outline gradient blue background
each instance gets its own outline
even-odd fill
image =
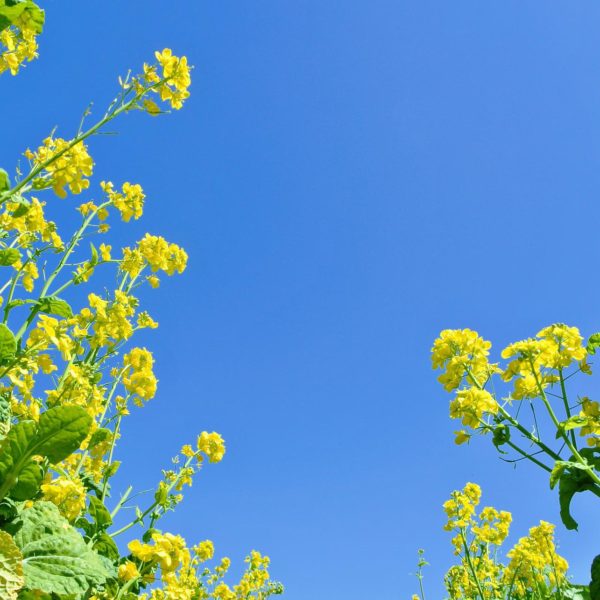
[[[164,524],[193,542],[208,537],[236,561],[254,547],[272,555],[273,575],[286,583],[288,600],[402,599],[417,591],[414,569],[417,548],[424,547],[431,565],[426,572],[430,600],[443,597],[441,579],[452,558],[441,507],[449,492],[471,479],[483,485],[486,502],[514,512],[513,540],[542,518],[558,522],[558,505],[544,474],[524,465],[515,470],[497,459],[487,440],[475,440],[470,447],[454,447],[446,397],[429,366],[429,347],[441,328],[471,326],[495,342],[496,349],[558,320],[579,326],[586,335],[600,329],[598,250],[600,176],[600,7],[597,2],[508,1],[291,0],[46,3],[48,21],[38,59],[18,78],[3,77],[1,163],[11,170],[24,146],[35,146],[56,124],[64,137],[74,134],[83,107],[92,99],[100,112],[112,95],[116,76],[150,58],[154,49],[169,46],[196,65],[191,99],[182,111],[162,119],[133,114],[114,125],[120,136],[95,138],[90,144],[99,177],[142,182],[148,197],[145,219],[130,226],[114,226],[114,245],[130,243],[148,229],[181,243],[191,255],[189,271],[142,298],[162,327],[141,340],[156,351],[160,395],[128,421],[117,453],[124,462],[120,482],[132,479],[137,489],[151,488],[178,447],[204,429],[221,431],[228,443],[226,461],[201,473],[183,504]],[[578,535],[558,528],[559,543],[578,580],[586,582],[589,560],[600,551],[596,500],[581,496],[573,504],[582,529]],[[52,210],[63,211],[80,199],[52,200]],[[598,399],[598,382],[591,378],[587,394]]]

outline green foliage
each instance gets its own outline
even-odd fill
[[[0,323],[0,364],[11,359],[16,355],[17,345],[15,337],[11,330],[3,323]]]
[[[21,511],[17,519],[5,528],[14,533],[14,539],[24,558],[23,567],[26,588],[51,594],[69,595],[77,600],[84,598],[90,587],[101,585],[110,576],[100,556],[88,546],[79,532],[62,517],[54,504],[47,502],[37,502],[32,506]]]
[[[23,568],[22,563],[23,557],[17,546],[10,535],[4,531],[0,531],[0,597],[4,600],[14,600],[17,596],[17,592],[24,586]]]
[[[0,31],[7,28],[20,18],[26,18],[32,29],[38,34],[42,32],[45,20],[45,12],[36,4],[30,0],[0,0]]]
[[[8,248],[0,250],[0,266],[9,266],[13,264],[19,260],[21,255],[19,250],[14,248]]]
[[[73,315],[72,307],[64,300],[54,296],[41,297],[38,302],[38,312],[70,319]]]
[[[83,408],[75,406],[59,406],[42,413],[38,423],[31,421],[23,421],[12,427],[5,439],[0,444],[0,500],[12,489],[16,489],[16,498],[21,499],[32,491],[33,482],[39,480],[36,474],[34,456],[42,456],[52,463],[58,463],[75,451],[88,434],[92,419]]]

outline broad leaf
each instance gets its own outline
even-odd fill
[[[23,557],[10,534],[0,530],[0,597],[4,600],[13,600],[17,598],[18,591],[24,586],[23,567],[22,565]]]
[[[16,483],[10,491],[10,497],[16,500],[21,501],[27,500],[33,498],[37,493],[43,480],[44,472],[37,462],[30,460],[20,472]]]
[[[0,266],[9,266],[13,264],[19,260],[21,256],[20,251],[15,248],[6,248],[1,250],[0,251]]]
[[[93,496],[89,496],[89,501],[88,512],[96,525],[98,530],[100,531],[104,530],[112,524],[112,518],[109,511],[101,500]]]
[[[87,596],[90,590],[103,584],[109,575],[99,555],[88,547],[81,535],[62,517],[54,504],[47,502],[37,502],[29,508],[24,509],[20,515],[21,524],[14,536],[15,542],[23,556],[23,568],[26,587],[31,590],[38,590],[47,594],[70,595],[79,600]]]
[[[65,318],[70,318],[74,315],[71,306],[66,301],[54,296],[49,296],[47,297],[40,298],[38,305],[38,311],[42,313],[58,316]]]
[[[0,323],[0,362],[12,359],[15,355],[17,347],[16,340],[12,332],[4,323]]]
[[[12,427],[8,434],[0,444],[0,499],[5,497],[7,493],[16,483],[20,473],[31,459],[31,454],[28,449],[31,442],[34,438],[37,427],[35,422],[31,421],[23,421]]]
[[[77,450],[88,434],[92,420],[90,416],[81,406],[59,406],[50,409],[41,414],[34,445],[34,454],[40,454],[48,458],[53,464],[61,461]]]
[[[16,494],[26,495],[30,493],[32,484],[36,478],[35,469],[32,465],[32,457],[38,455],[45,457],[53,464],[61,461],[77,450],[88,434],[92,419],[82,407],[74,406],[59,406],[42,413],[38,423],[31,421],[23,421],[14,426],[0,445],[0,499],[4,498],[11,488],[19,484],[20,478],[24,477],[23,485]]]

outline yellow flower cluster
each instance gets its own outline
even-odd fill
[[[587,354],[582,344],[583,339],[577,328],[559,324],[555,324],[541,330],[535,338],[530,338],[510,345],[502,351],[502,358],[507,359],[515,357],[508,365],[501,377],[506,381],[515,380],[512,395],[514,399],[534,398],[539,396],[547,386],[558,381],[560,377],[556,374],[548,371],[564,369],[571,365],[573,361],[584,361]]]
[[[126,390],[135,396],[134,400],[138,405],[142,406],[142,400],[150,400],[155,396],[157,387],[157,380],[153,372],[153,368],[154,360],[151,352],[144,348],[134,348],[124,356],[123,363],[126,368],[123,377],[123,383]]]
[[[190,559],[190,553],[186,546],[185,540],[181,536],[168,533],[163,534],[156,532],[152,534],[153,545],[143,543],[138,540],[134,540],[128,544],[128,548],[133,556],[141,561],[155,564],[161,568],[163,575],[174,572],[183,562],[189,563]]]
[[[226,450],[225,447],[225,443],[221,435],[215,432],[209,433],[205,431],[198,436],[197,443],[198,451],[206,455],[210,463],[219,463],[223,458]]]
[[[456,398],[450,404],[450,417],[456,419],[461,419],[463,425],[468,426],[474,429],[480,425],[483,418],[484,414],[497,414],[499,409],[497,401],[494,398],[488,391],[473,387],[462,390],[458,390]]]
[[[496,370],[495,366],[489,364],[488,358],[491,342],[484,340],[476,332],[468,329],[460,330],[445,330],[441,332],[439,338],[435,340],[432,350],[432,365],[434,369],[446,369],[438,379],[447,391],[451,391],[459,387],[467,374],[471,383],[477,382],[480,386],[484,384],[492,372]]]
[[[583,422],[580,432],[580,436],[589,436],[586,441],[588,445],[597,447],[600,446],[600,403],[589,399],[588,397],[583,397],[581,403],[581,411],[579,416],[582,418]]]
[[[155,68],[144,64],[145,77],[148,83],[154,84],[159,83],[156,90],[159,94],[162,101],[168,101],[173,109],[179,110],[183,105],[183,103],[190,95],[188,89],[191,84],[190,66],[188,65],[186,56],[181,57],[173,56],[171,49],[166,48],[161,52],[156,51],[155,55],[158,62],[162,69],[162,73],[160,77]],[[146,107],[149,113],[155,112],[154,108],[151,104]]]
[[[8,70],[12,75],[16,75],[19,71],[20,66],[24,63],[34,60],[37,56],[37,51],[38,47],[36,39],[36,32],[28,26],[27,22],[21,19],[12,26],[5,29],[0,32],[0,44],[4,47],[3,51],[0,47],[0,74]]]
[[[126,181],[122,186],[122,192],[115,191],[112,182],[103,182],[101,184],[102,189],[107,195],[109,200],[115,208],[119,210],[122,220],[128,223],[132,217],[135,221],[142,217],[145,197],[142,188],[139,184],[132,184]]]
[[[455,490],[451,495],[451,498],[444,503],[443,507],[448,519],[444,529],[448,531],[458,528],[463,528],[467,527],[471,524],[481,497],[481,489],[479,485],[470,482],[465,485],[462,491]]]
[[[72,522],[79,516],[85,507],[86,501],[86,490],[82,483],[79,479],[70,479],[60,476],[55,479],[41,485],[41,489],[44,500],[51,502],[56,505],[63,516],[68,520]]]
[[[4,210],[0,215],[0,229],[6,232],[15,232],[17,245],[23,248],[29,248],[37,239],[51,244],[56,249],[60,251],[63,247],[63,243],[57,232],[56,223],[46,220],[43,208],[45,204],[36,198],[31,198],[31,202],[26,206],[18,202],[9,201],[4,204]]]
[[[445,584],[451,600],[460,600],[508,598],[515,600],[523,600],[534,597],[531,592],[545,590],[550,597],[566,583],[567,562],[556,553],[553,536],[554,526],[544,522],[530,530],[529,536],[521,539],[507,554],[510,563],[506,565],[498,561],[498,550],[508,536],[512,515],[506,511],[499,511],[492,507],[484,507],[477,516],[476,510],[481,497],[481,489],[476,484],[468,483],[462,491],[454,491],[444,506],[448,519],[445,529],[456,533],[452,541],[456,555],[460,556],[460,564],[451,566],[445,577]]]
[[[176,244],[167,242],[163,237],[146,234],[143,239],[138,242],[137,247],[133,248],[124,248],[121,269],[133,278],[138,276],[145,266],[148,264],[153,272],[162,271],[166,272],[170,276],[176,272],[180,274],[185,270],[187,264],[188,256],[186,252]],[[158,283],[151,285],[156,288]]]
[[[89,336],[90,345],[95,349],[129,339],[133,333],[133,325],[131,320],[135,314],[138,303],[137,299],[117,289],[114,293],[114,300],[108,301],[93,293],[88,295],[89,308],[84,308],[71,321],[74,326],[74,336],[79,337]],[[89,334],[92,327],[93,333]]]
[[[507,554],[510,561],[506,568],[504,575],[505,582],[513,587],[513,597],[517,599],[530,597],[528,594],[530,590],[541,589],[555,589],[563,587],[567,583],[566,574],[569,565],[566,560],[556,552],[554,540],[554,525],[542,520],[539,525],[529,530],[529,536],[521,538],[517,543]]]
[[[31,331],[27,343],[27,347],[34,347],[38,350],[44,350],[53,347],[60,351],[64,360],[68,361],[72,358],[76,345],[69,333],[69,321],[65,320],[59,320],[53,317],[43,314],[39,316],[36,328]]]
[[[74,194],[78,194],[89,187],[89,178],[93,172],[93,161],[84,143],[80,142],[70,147],[71,142],[50,136],[43,140],[43,145],[38,148],[36,152],[26,149],[25,156],[33,162],[35,168],[43,166],[50,184],[57,195],[62,198],[67,197],[66,186]]]

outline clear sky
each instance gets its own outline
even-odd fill
[[[524,465],[515,470],[499,461],[486,439],[456,448],[447,411],[448,399],[429,367],[430,345],[440,329],[471,326],[501,347],[557,320],[579,326],[586,335],[600,329],[597,239],[600,213],[600,8],[597,2],[372,0],[287,0],[164,2],[106,0],[102,2],[47,2],[47,28],[41,40],[40,58],[17,78],[3,77],[1,166],[11,170],[25,146],[35,146],[55,125],[64,137],[72,135],[89,100],[100,110],[112,96],[117,75],[150,59],[155,48],[171,47],[196,65],[191,99],[181,112],[160,119],[134,113],[114,125],[120,134],[91,141],[98,177],[141,182],[148,196],[145,219],[128,227],[115,228],[116,243],[130,243],[147,230],[182,244],[190,254],[190,270],[142,298],[162,327],[142,339],[156,354],[160,394],[127,422],[119,452],[122,482],[131,479],[139,490],[152,487],[179,447],[204,429],[221,431],[229,446],[224,463],[205,469],[166,525],[192,542],[209,537],[235,561],[254,547],[271,555],[273,575],[286,583],[288,600],[400,600],[418,590],[412,574],[419,546],[427,549],[430,600],[442,597],[441,577],[452,558],[441,507],[450,492],[470,480],[482,484],[485,502],[514,512],[513,540],[542,518],[558,523],[558,502],[544,474]],[[581,533],[557,529],[560,548],[580,581],[586,581],[589,561],[598,551],[597,504],[583,495],[574,502]],[[598,381],[591,378],[587,394],[598,399]],[[55,201],[59,211],[80,200]]]

